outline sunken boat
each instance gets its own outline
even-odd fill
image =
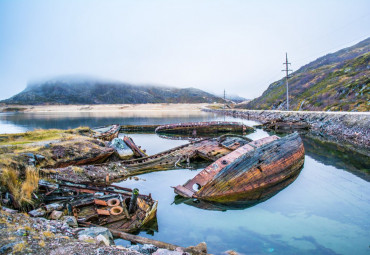
[[[220,158],[200,172],[192,179],[188,181],[183,185],[176,186],[174,189],[175,193],[184,197],[216,202],[221,203],[231,203],[239,201],[252,200],[257,200],[261,198],[262,191],[280,183],[289,178],[296,176],[300,171],[304,163],[304,148],[303,143],[300,137],[296,132],[282,138],[275,136],[271,136],[256,140],[251,142]]]
[[[180,123],[163,125],[156,128],[155,131],[156,133],[161,135],[170,134],[180,134],[185,135],[191,137],[195,137],[200,135],[204,135],[208,136],[213,135],[218,136],[222,134],[230,133],[235,134],[245,134],[249,133],[254,132],[254,128],[250,127],[238,122],[214,121],[212,122],[198,122]]]
[[[93,136],[94,138],[99,139],[106,141],[110,141],[114,139],[115,138],[117,138],[120,131],[120,125],[116,124],[112,125],[94,128],[92,129],[95,133]]]
[[[73,215],[80,226],[98,225],[126,232],[136,232],[142,229],[151,228],[153,221],[156,221],[156,215],[158,202],[152,199],[151,194],[147,195],[139,194],[139,190],[135,189],[130,189],[114,185],[98,185],[90,183],[85,184],[59,181],[58,183],[53,183],[42,180],[39,183],[39,190],[38,195],[42,200],[43,206],[28,213],[34,217],[47,216],[51,217],[53,211],[57,210],[69,215]]]
[[[277,119],[278,120],[273,120],[269,122],[267,122],[262,125],[265,130],[269,130],[277,132],[281,132],[281,133],[298,131],[299,132],[304,132],[309,130],[311,126],[307,123],[303,121],[285,121]]]

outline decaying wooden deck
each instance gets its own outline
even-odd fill
[[[191,162],[191,160],[197,157],[212,161],[216,160],[221,157],[244,145],[250,141],[248,138],[229,135],[231,136],[222,136],[219,138],[207,139],[190,143],[185,145],[179,146],[169,150],[147,157],[131,160],[122,161],[122,163],[125,167],[129,175],[132,175],[159,170],[173,169],[180,166],[181,163],[186,162],[187,164]]]
[[[200,158],[211,161],[214,161],[221,157],[226,155],[251,141],[245,137],[229,135],[225,135],[218,138],[207,139],[193,142],[150,156],[130,160],[126,160],[92,165],[82,165],[77,168],[72,166],[68,167],[49,170],[42,169],[43,172],[49,174],[50,178],[55,178],[66,181],[91,182],[96,182],[105,183],[135,175],[149,172],[173,169],[180,167],[185,168],[196,158]]]

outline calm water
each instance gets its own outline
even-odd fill
[[[197,174],[200,170],[178,169],[141,175],[139,181],[129,180],[118,184],[126,187],[139,188],[141,193],[151,193],[159,202],[157,218],[158,224],[158,232],[154,232],[154,237],[144,232],[140,235],[183,246],[195,245],[202,241],[206,241],[210,253],[221,254],[227,250],[232,249],[244,254],[370,254],[370,189],[369,158],[304,136],[306,154],[304,167],[296,181],[273,197],[252,207],[240,210],[214,211],[204,210],[182,203],[174,204],[175,195],[171,186],[182,184]],[[165,115],[155,116],[135,115],[69,114],[0,114],[0,133],[21,132],[38,128],[72,128],[83,125],[92,127],[114,123],[127,124],[149,124],[194,121],[223,120],[223,117],[205,113],[176,116]],[[131,134],[135,142],[152,154],[186,143],[186,141],[165,140],[153,134]],[[256,139],[270,135],[261,130],[247,136]],[[251,125],[255,122],[230,118],[225,119],[241,121]],[[123,240],[117,240],[116,244],[126,244]]]

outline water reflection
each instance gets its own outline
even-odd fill
[[[150,112],[126,112],[122,113],[98,112],[91,113],[87,112],[75,113],[77,112],[67,113],[10,113],[6,114],[2,113],[0,115],[0,123],[8,123],[17,126],[26,127],[30,130],[39,128],[46,129],[56,128],[61,129],[66,129],[75,128],[81,126],[95,127],[113,124],[131,125],[160,124],[196,121],[207,121],[214,116],[201,112],[188,112],[180,114],[175,114],[172,112],[165,112],[161,113],[148,111]]]
[[[152,193],[152,197],[158,200],[158,233],[155,227],[139,234],[155,239],[184,246],[194,245],[202,241],[206,241],[211,254],[222,254],[227,250],[232,249],[244,254],[369,254],[370,204],[370,185],[368,175],[369,159],[332,145],[302,136],[306,151],[305,165],[297,179],[267,199],[244,209],[208,210],[203,210],[185,203],[174,204],[175,195],[171,187],[192,178],[203,169],[196,170],[180,169],[171,171],[157,172],[141,175],[138,181],[131,179],[118,184],[130,188],[138,188],[144,194]],[[11,128],[26,130],[37,128],[72,128],[83,125],[92,127],[115,123],[126,124],[161,124],[178,122],[223,120],[223,116],[208,114],[172,116],[161,117],[148,114],[139,116],[109,116],[104,113],[88,114],[23,114],[0,114],[0,132],[5,133]],[[187,141],[165,140],[154,134],[130,134],[136,143],[146,149],[149,154],[154,154],[188,142]],[[258,130],[246,137],[258,139],[269,135],[264,130]],[[254,122],[226,117],[226,121],[241,121],[250,125]],[[119,239],[115,244],[120,244]]]
[[[319,139],[309,136],[301,136],[304,144],[306,154],[318,161],[326,165],[330,165],[335,167],[341,169],[351,172],[361,178],[367,181],[370,181],[370,157],[367,156],[349,149],[343,146],[335,145],[337,144],[322,141]]]
[[[174,204],[184,204],[195,207],[200,209],[209,210],[219,211],[236,210],[240,210],[248,208],[256,205],[267,200],[275,195],[292,183],[298,176],[300,172],[299,170],[298,174],[286,179],[283,181],[267,188],[263,190],[259,190],[253,194],[253,198],[258,197],[258,199],[245,199],[228,203],[220,203],[201,200],[189,198],[185,198],[179,195],[175,195]]]

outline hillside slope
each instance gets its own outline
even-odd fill
[[[318,59],[302,67],[298,71],[294,72],[289,80],[289,101],[291,110],[295,110],[352,111],[370,111],[370,38],[369,38],[353,46],[325,56]],[[259,97],[253,100],[243,107],[249,109],[286,109],[286,95],[285,78],[271,84],[265,92]]]
[[[203,103],[222,102],[223,100],[213,95],[198,89],[192,88],[178,89],[180,88],[153,86],[136,86],[128,84],[116,82],[92,81],[82,81],[62,80],[55,80],[37,84],[30,85],[22,92],[8,99],[1,101],[2,103],[11,104],[37,105],[44,104],[131,104],[154,103]]]

